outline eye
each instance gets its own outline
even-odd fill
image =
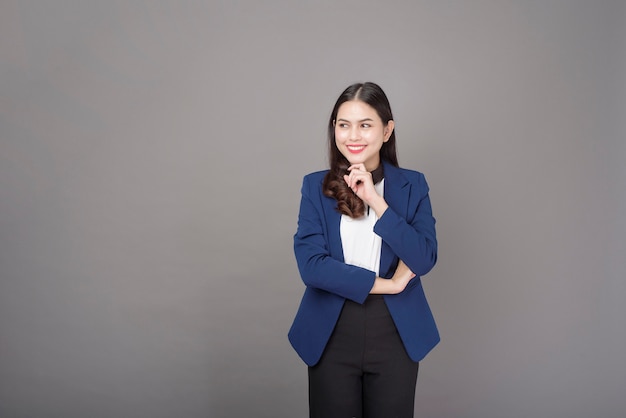
[[[371,125],[367,123],[363,123],[361,126],[363,127],[361,128],[370,128],[371,126]]]
[[[348,126],[347,123],[342,123],[340,122],[337,126],[340,128],[346,128]]]

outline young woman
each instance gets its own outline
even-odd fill
[[[419,278],[431,270],[437,260],[437,243],[427,184],[422,173],[398,168],[393,117],[387,97],[378,85],[369,82],[350,85],[339,97],[332,111],[328,126],[330,170],[310,174],[304,177],[297,231],[294,238],[294,249],[299,271],[306,288],[301,304],[289,334],[290,342],[308,367],[310,417],[367,417],[371,418],[412,417],[418,362],[439,342],[439,336]]]

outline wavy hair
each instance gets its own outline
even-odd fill
[[[344,102],[355,100],[364,102],[374,109],[385,125],[393,118],[391,109],[388,99],[381,87],[372,82],[353,84],[344,90],[337,100],[331,114],[328,125],[328,146],[330,170],[326,175],[323,182],[323,194],[337,200],[337,211],[353,218],[359,218],[365,214],[365,204],[348,186],[343,178],[350,164],[337,148],[335,136],[335,122],[339,108]],[[392,165],[398,167],[395,133],[395,129],[388,140],[384,142],[380,150],[381,164],[383,160]]]

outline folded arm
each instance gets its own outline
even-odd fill
[[[323,198],[318,187],[314,187],[309,178],[305,178],[302,188],[302,194],[297,231],[294,237],[294,250],[301,277],[306,286],[324,290],[355,301],[359,303],[363,302],[369,293],[376,279],[375,272],[359,267],[347,264],[331,256],[327,241],[325,222],[323,218],[321,199]]]
[[[374,230],[392,250],[396,256],[406,264],[410,270],[418,276],[423,276],[431,270],[437,261],[437,244],[435,228],[435,220],[432,215],[432,210],[426,182],[423,175],[419,175],[419,183],[411,185],[411,194],[408,207],[414,209],[405,219],[396,213],[391,207],[387,208],[374,226]]]

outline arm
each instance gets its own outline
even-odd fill
[[[389,245],[398,258],[408,265],[409,269],[415,272],[417,276],[422,276],[432,269],[437,260],[437,245],[435,229],[435,223],[428,194],[429,188],[422,173],[412,172],[410,182],[408,206],[409,210],[406,220],[389,207],[383,196],[377,194],[373,185],[370,173],[366,172],[363,164],[355,164],[349,168],[350,174],[343,177],[350,188],[375,211],[379,219],[374,227],[374,232],[380,236],[385,243]]]
[[[298,228],[294,238],[294,250],[301,277],[306,286],[327,291],[362,304],[368,294],[396,294],[402,292],[410,281],[415,275],[401,260],[392,278],[388,279],[375,276],[374,272],[363,268],[347,264],[331,256],[325,234],[325,226],[321,212],[320,191],[309,178],[305,178],[302,188],[302,196],[298,221]],[[386,203],[382,200],[386,210]]]
[[[306,286],[327,291],[362,304],[374,285],[376,277],[374,272],[360,267],[349,265],[331,256],[325,231],[327,227],[322,208],[320,185],[313,182],[311,177],[305,177],[302,188],[302,195],[298,220],[298,228],[294,238],[294,250],[301,277]]]
[[[437,245],[435,227],[435,220],[432,215],[432,210],[428,192],[428,186],[423,175],[420,173],[416,181],[411,182],[409,205],[412,211],[405,220],[391,208],[387,208],[374,226],[374,230],[401,260],[418,276],[422,276],[429,272],[435,264],[437,259]]]
[[[376,277],[374,284],[370,292],[372,294],[397,294],[402,292],[410,281],[415,275],[402,260],[400,260],[392,278],[390,279],[385,279],[380,277]]]

